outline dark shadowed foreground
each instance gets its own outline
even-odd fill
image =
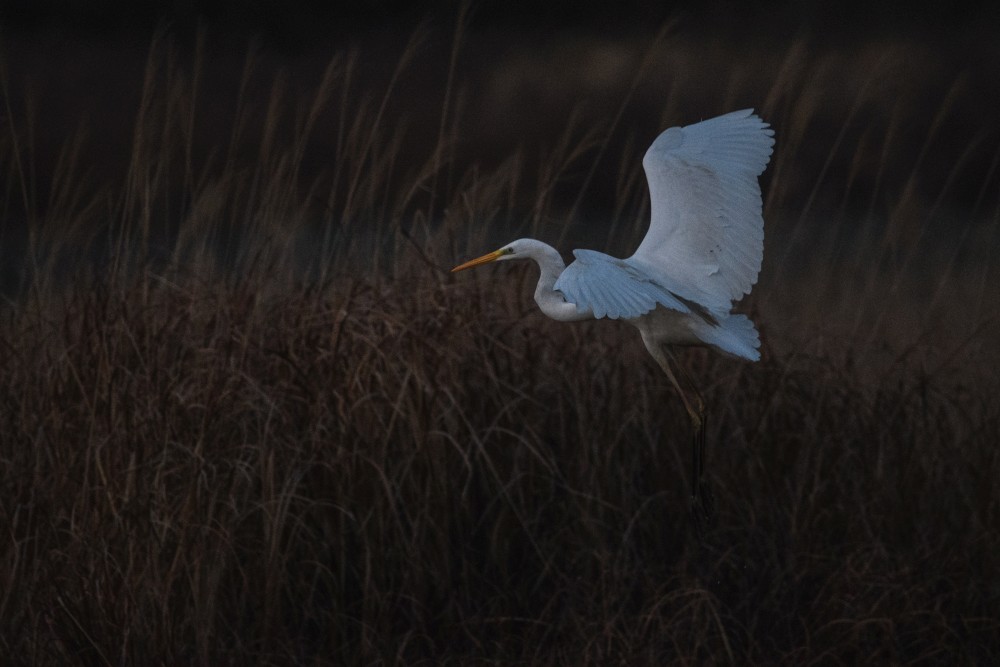
[[[622,168],[593,176],[618,187],[600,228],[567,233],[592,216],[576,198],[604,130],[568,129],[563,137],[484,169],[457,164],[447,130],[461,115],[445,101],[439,145],[418,164],[398,165],[398,123],[384,120],[377,90],[331,142],[329,168],[304,176],[316,119],[345,105],[350,56],[335,61],[306,97],[274,95],[259,132],[239,109],[219,152],[193,150],[195,84],[154,50],[136,118],[127,168],[104,182],[85,169],[71,143],[47,193],[28,177],[30,145],[16,122],[3,128],[4,211],[25,221],[23,238],[7,233],[7,301],[0,311],[0,652],[17,664],[887,664],[994,664],[1000,661],[1000,407],[996,360],[995,265],[981,239],[997,239],[997,184],[993,172],[977,174],[980,199],[961,216],[904,188],[876,190],[867,212],[819,203],[850,189],[863,170],[828,171],[842,150],[893,160],[896,138],[875,124],[857,140],[820,133],[808,149],[832,156],[825,162],[799,161],[812,107],[785,101],[819,93],[808,78],[776,78],[762,113],[779,133],[774,174],[769,184],[767,261],[749,309],[757,312],[766,346],[760,364],[744,364],[699,351],[684,352],[684,364],[703,382],[709,406],[709,471],[718,515],[702,541],[694,537],[687,508],[687,418],[633,332],[610,321],[560,326],[534,312],[531,269],[514,266],[456,280],[442,269],[525,233],[547,236],[562,247],[628,245],[642,233],[645,203],[636,151],[621,154]],[[946,190],[967,176],[956,167],[942,181]],[[916,162],[908,180],[935,183]],[[878,105],[861,90],[851,104]]]
[[[11,537],[4,554],[4,651],[45,663],[84,657],[113,663],[246,662],[358,663],[435,661],[561,664],[781,661],[992,662],[1000,650],[997,512],[997,386],[966,386],[904,367],[877,382],[829,356],[769,358],[755,367],[694,356],[699,376],[714,379],[709,395],[717,524],[701,545],[693,539],[687,511],[685,415],[651,363],[614,359],[616,340],[592,326],[560,328],[443,286],[412,294],[360,282],[268,300],[252,288],[187,290],[147,283],[76,294],[57,316],[23,318],[4,327],[3,406],[4,507]]]

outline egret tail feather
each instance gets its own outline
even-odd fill
[[[707,323],[699,327],[698,335],[706,343],[724,352],[734,356],[752,361],[758,361],[760,357],[760,339],[754,323],[746,316],[741,314],[731,314],[721,319],[716,327]]]

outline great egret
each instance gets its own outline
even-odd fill
[[[763,225],[761,191],[757,178],[767,166],[774,146],[773,130],[749,108],[687,126],[668,128],[655,139],[643,158],[651,199],[650,226],[634,255],[623,260],[592,250],[574,250],[575,261],[567,267],[557,249],[535,239],[518,239],[495,251],[455,267],[452,273],[499,260],[534,259],[541,271],[534,298],[544,315],[561,322],[595,318],[623,319],[638,329],[645,346],[678,392],[692,422],[694,437],[693,451],[692,510],[697,521],[712,516],[711,496],[702,481],[705,443],[705,405],[700,393],[681,367],[674,362],[688,386],[687,391],[671,368],[673,357],[667,345],[705,345],[740,359],[759,360],[759,335],[748,316],[731,313],[732,303],[750,292],[758,277],[763,253]]]

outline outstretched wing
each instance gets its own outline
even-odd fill
[[[691,304],[685,302],[669,289],[626,260],[618,259],[596,251],[579,249],[572,252],[576,258],[560,275],[554,286],[555,290],[560,291],[568,302],[575,304],[580,313],[590,310],[595,318],[632,319],[654,310],[659,304],[684,313],[692,312]]]
[[[760,271],[763,249],[763,226],[761,192],[757,178],[768,164],[774,143],[773,130],[749,109],[731,113],[685,127],[674,127],[663,132],[648,149],[643,160],[651,197],[651,218],[649,230],[633,256],[626,260],[654,276],[662,276],[677,294],[717,312],[729,312],[731,302],[750,292]]]

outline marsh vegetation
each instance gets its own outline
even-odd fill
[[[378,70],[360,45],[290,70],[251,48],[233,69],[205,43],[154,39],[121,123],[81,115],[51,152],[38,135],[58,84],[5,78],[0,154],[4,302],[0,309],[0,649],[15,664],[993,664],[1000,660],[1000,422],[996,243],[1000,229],[1000,136],[972,110],[967,80],[923,67],[930,59],[914,44],[885,44],[849,54],[797,42],[734,62],[723,44],[698,45],[669,31],[655,40],[572,39],[510,52],[487,66],[467,34],[420,30]],[[681,354],[709,403],[709,471],[718,509],[714,527],[696,540],[687,510],[687,416],[632,330],[612,322],[558,325],[535,312],[531,268],[511,265],[456,279],[445,270],[508,239],[531,234],[561,247],[626,252],[641,238],[648,213],[640,156],[658,129],[752,105],[777,131],[776,153],[765,177],[766,263],[756,291],[740,306],[762,325],[763,360],[750,365],[692,349]]]

